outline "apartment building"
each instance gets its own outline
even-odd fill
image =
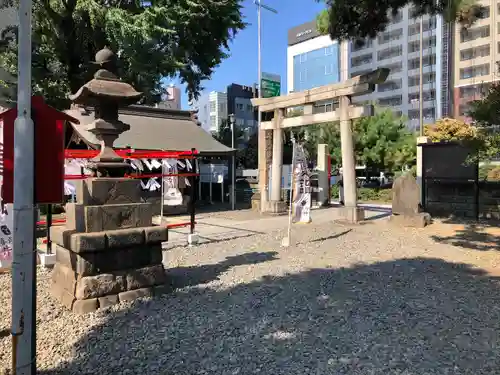
[[[471,28],[463,29],[460,25],[456,25],[454,32],[455,47],[454,52],[455,67],[454,72],[454,100],[455,104],[454,109],[454,113],[455,117],[461,117],[467,119],[468,102],[478,99],[487,91],[490,84],[500,79],[498,61],[500,61],[500,1],[494,0],[479,0],[478,3],[484,6],[487,10],[483,19],[477,21]]]
[[[213,91],[211,92],[200,96],[198,100],[194,101],[191,105],[192,109],[198,110],[198,120],[201,124],[201,127],[208,132],[214,133],[218,131],[223,121],[228,119],[227,100],[227,94],[222,92]]]
[[[377,86],[376,91],[371,94],[355,98],[354,102],[370,102],[379,106],[391,108],[398,115],[407,115],[409,129],[418,130],[420,122],[420,21],[411,7],[406,7],[393,17],[387,29],[376,38],[364,41],[363,45],[351,42],[349,50],[349,76],[355,76],[379,68],[390,68],[390,74],[386,82]],[[444,47],[449,47],[442,41],[448,36],[443,33],[447,30],[441,17],[431,16],[424,16],[422,21],[423,29],[423,123],[433,123],[436,119],[449,114],[449,60],[444,52]]]

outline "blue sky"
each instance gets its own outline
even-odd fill
[[[318,12],[324,8],[324,3],[319,3],[314,0],[262,0],[262,3],[278,10],[278,15],[262,9],[262,71],[271,73],[280,74],[282,78],[282,92],[286,92],[286,61],[287,33],[288,29],[314,19]],[[205,92],[216,91],[225,91],[227,84],[236,83],[250,86],[258,81],[258,70],[257,63],[258,49],[257,37],[258,33],[257,22],[257,10],[252,0],[243,0],[243,14],[245,21],[249,23],[248,27],[237,35],[230,46],[230,57],[222,62],[213,75],[211,81],[204,81]],[[184,87],[180,87],[183,93],[182,100],[182,109],[188,109],[188,102]]]

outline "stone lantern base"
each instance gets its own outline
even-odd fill
[[[140,203],[140,185],[137,180],[122,178],[91,178],[77,182],[77,203],[66,204],[66,225],[51,227],[51,238],[55,246],[56,262],[52,275],[52,293],[62,304],[77,313],[87,313],[124,301],[130,301],[139,297],[150,296],[167,290],[165,273],[162,261],[162,248],[161,243],[167,241],[167,228],[152,226],[152,206],[148,203]]]

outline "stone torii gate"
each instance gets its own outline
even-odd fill
[[[261,198],[261,211],[278,213],[286,210],[285,202],[281,201],[281,191],[283,147],[283,129],[292,127],[303,126],[336,121],[340,122],[344,192],[344,206],[342,216],[347,222],[357,222],[364,219],[364,211],[357,206],[354,151],[351,123],[353,119],[373,115],[373,105],[357,106],[351,104],[351,97],[363,95],[373,92],[376,84],[384,83],[389,74],[389,69],[382,68],[363,75],[357,76],[338,83],[323,86],[304,91],[276,97],[252,99],[252,104],[258,107],[260,112],[274,112],[273,120],[261,122],[259,133],[258,160],[259,168],[259,187]],[[337,98],[339,101],[339,108],[334,111],[322,113],[313,113],[314,103]],[[304,114],[301,116],[286,118],[286,111],[289,107],[304,107]],[[271,173],[272,178],[270,194],[268,198],[268,165],[272,164]]]

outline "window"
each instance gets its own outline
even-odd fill
[[[300,71],[300,81],[303,82],[307,80],[307,73],[306,69]]]
[[[403,33],[403,29],[399,27],[399,29],[388,31],[381,34],[378,38],[378,44],[381,45],[389,42],[398,40],[402,37]]]
[[[402,62],[398,62],[398,63],[391,64],[383,66],[380,66],[380,68],[386,68],[390,70],[390,74],[395,73],[401,72],[402,70]]]
[[[333,64],[329,64],[325,65],[325,75],[329,75],[333,74]]]
[[[463,86],[459,88],[459,96],[461,99],[468,98],[478,98],[482,96],[487,93],[491,85],[492,84],[486,83],[484,84],[475,85],[467,86]]]
[[[361,39],[351,42],[351,52],[356,52],[366,48],[371,48],[373,45],[373,41],[374,40],[366,38],[368,39]]]
[[[423,49],[431,48],[436,46],[436,38],[437,37],[433,36],[429,38],[425,38],[423,41]],[[408,53],[411,53],[416,52],[420,50],[420,42],[418,39],[417,41],[413,41],[409,43],[408,44]]]
[[[479,57],[485,57],[490,55],[490,44],[486,44],[481,46],[480,46],[463,50],[460,51],[460,60],[463,61],[470,60]]]
[[[437,64],[436,63],[436,54],[431,54],[433,55],[423,56],[422,61],[422,66],[424,67]],[[409,60],[408,61],[408,69],[411,70],[415,69],[419,69],[420,65],[420,57]]]
[[[325,54],[326,56],[334,54],[333,53],[333,46],[328,46],[330,47],[325,47],[324,52],[325,50]]]
[[[424,86],[426,84],[435,82],[435,73],[433,72],[429,72],[431,73],[427,73],[423,74],[423,82]],[[408,87],[411,87],[419,85],[420,80],[418,75],[416,76],[412,76],[408,77]]]
[[[215,112],[216,110],[216,102],[214,101],[210,101],[210,112]]]
[[[387,81],[383,83],[378,85],[378,91],[381,92],[385,92],[394,90],[398,90],[402,88],[402,79],[399,79],[395,80]]]
[[[459,116],[467,116],[469,109],[469,104],[463,104],[459,105]]]
[[[395,15],[391,15],[389,18],[389,23],[391,24],[395,24],[401,22],[403,18],[403,13],[400,11],[398,11]]]
[[[219,103],[219,111],[221,112],[225,112],[226,108],[225,107],[225,103]]]
[[[378,52],[377,57],[378,61],[379,61],[399,56],[403,55],[402,54],[402,47],[403,46],[399,45],[397,46],[388,48]]]
[[[423,21],[423,30],[424,32],[435,29],[437,21],[435,16],[433,16],[428,19]],[[420,22],[412,24],[408,27],[408,34],[409,36],[417,34],[421,33],[420,32]]]
[[[433,88],[432,90],[424,91],[423,94],[423,100],[424,102],[429,101],[434,101],[435,99],[435,91]],[[420,95],[417,91],[417,93],[410,93],[408,96],[408,103],[410,104],[414,103],[418,103],[420,99]]]
[[[490,72],[490,65],[488,64],[481,64],[483,65],[479,65],[460,69],[460,79],[466,79],[475,77],[488,75]]]
[[[490,36],[490,25],[480,27],[467,29],[462,29],[460,33],[460,40],[462,43],[472,41],[481,38],[485,38]]]
[[[216,128],[217,123],[216,122],[216,116],[210,116],[210,122],[211,128]]]
[[[491,17],[490,16],[490,6],[484,6],[483,13],[482,13],[480,18],[484,18],[483,19]]]
[[[243,110],[243,104],[239,103],[238,104],[237,102],[236,107],[238,110]]]
[[[300,62],[302,63],[307,61],[307,53],[304,53],[300,54]]]
[[[247,111],[252,112],[253,111],[253,107],[250,103],[248,106],[247,104]]]
[[[381,106],[397,106],[402,104],[402,95],[396,95],[398,96],[394,96],[385,98],[381,98],[378,100],[378,104]]]
[[[366,64],[372,63],[373,59],[373,55],[372,53],[368,53],[351,59],[351,67],[355,67]]]

